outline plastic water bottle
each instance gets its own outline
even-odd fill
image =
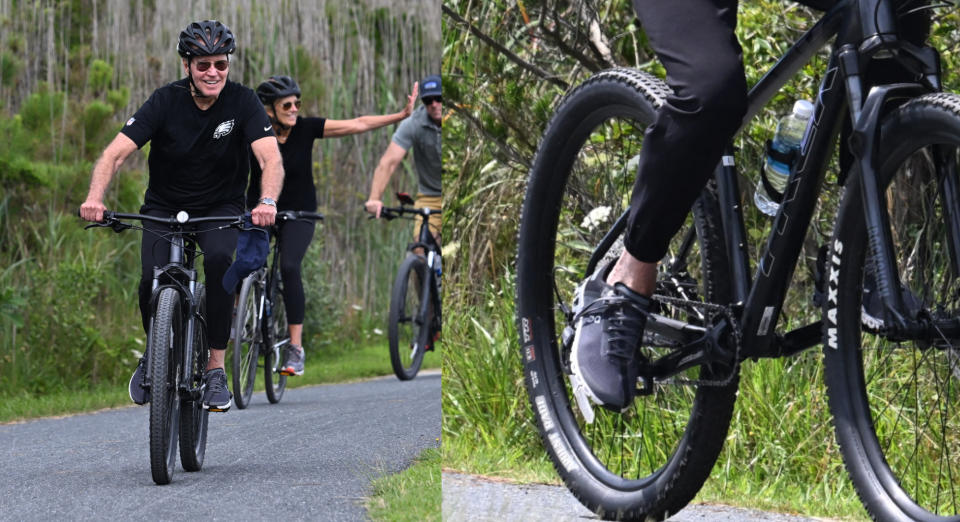
[[[799,150],[809,122],[814,110],[813,104],[806,100],[797,100],[794,105],[792,112],[782,118],[777,125],[777,129],[772,141],[771,148],[783,155],[789,157],[794,152]],[[791,165],[771,156],[768,151],[764,166],[764,170],[771,185],[778,191],[783,193],[790,173]],[[758,181],[754,196],[754,202],[760,211],[771,216],[776,215],[780,205],[770,198],[762,180]]]

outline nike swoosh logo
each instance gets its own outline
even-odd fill
[[[264,131],[267,132],[270,130],[271,130],[272,126],[268,126],[264,128]]]

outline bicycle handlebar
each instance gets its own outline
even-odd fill
[[[404,206],[398,207],[387,207],[385,206],[381,208],[381,217],[385,219],[390,220],[397,218],[405,214],[419,215],[425,218],[427,218],[432,215],[437,215],[441,214],[441,210],[426,208],[413,208]],[[371,215],[371,219],[375,217]]]
[[[323,221],[325,217],[321,214],[316,212],[302,211],[278,211],[276,216],[277,220],[289,221],[292,220],[316,220]]]
[[[132,220],[149,221],[161,224],[175,226],[193,224],[228,221],[227,227],[242,227],[244,216],[240,215],[191,217],[184,210],[173,217],[160,217],[134,213],[126,213],[110,211],[104,211],[103,221],[96,223],[92,223],[87,227],[108,226],[123,219]],[[323,220],[324,216],[320,213],[305,211],[279,211],[276,216],[277,221],[286,221],[307,219],[312,220]]]
[[[179,225],[229,221],[229,226],[242,226],[243,216],[232,215],[228,216],[213,216],[191,217],[183,210],[175,216],[167,218],[140,214],[132,213],[125,213],[109,211],[104,211],[104,218],[101,224],[107,224],[111,221],[115,221],[123,219],[130,219],[144,221],[150,221],[162,224],[171,225]]]

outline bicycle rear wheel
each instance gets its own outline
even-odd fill
[[[722,447],[733,410],[738,381],[737,366],[722,371],[704,367],[690,369],[673,378],[654,383],[652,393],[638,396],[632,408],[623,415],[595,407],[596,419],[589,424],[574,403],[570,382],[570,347],[559,340],[568,320],[563,311],[571,306],[575,287],[585,278],[589,259],[629,202],[645,130],[669,91],[660,80],[636,70],[616,69],[598,73],[565,97],[545,132],[528,181],[518,239],[516,316],[529,398],[545,448],[568,488],[582,503],[605,519],[656,520],[672,515],[688,503],[704,483]],[[729,303],[729,274],[715,196],[709,187],[697,201],[684,229],[671,244],[668,256],[662,261],[657,294],[700,302]],[[713,319],[694,306],[659,305],[661,314],[708,326]],[[668,343],[647,334],[640,349],[652,361],[671,351]],[[604,259],[616,259],[622,249],[622,237],[605,253]]]
[[[195,320],[193,340],[192,360],[188,362],[192,379],[189,387],[199,391],[196,395],[188,399],[181,399],[179,438],[181,463],[185,471],[200,471],[204,461],[207,436],[209,410],[202,407],[202,396],[199,392],[202,384],[202,379],[209,356],[205,323],[206,313],[206,294],[204,285],[198,282],[195,296],[200,304],[199,317]]]
[[[232,345],[232,370],[231,374],[234,391],[234,399],[239,409],[244,409],[249,405],[252,398],[260,349],[258,310],[260,298],[257,288],[258,273],[254,273],[244,279],[239,296],[234,322]]]
[[[401,264],[396,277],[391,296],[388,329],[388,336],[391,364],[395,375],[401,380],[409,380],[415,377],[421,366],[430,331],[431,318],[419,316],[421,310],[423,282],[427,274],[427,266],[424,257],[410,253]]]
[[[151,392],[149,429],[151,470],[154,482],[158,484],[167,484],[171,481],[176,460],[180,403],[177,391],[179,383],[181,354],[183,350],[183,333],[180,297],[177,291],[171,288],[161,290],[151,322],[150,337]]]
[[[824,347],[826,383],[838,441],[848,472],[867,511],[878,520],[957,520],[960,515],[960,373],[957,368],[960,345],[960,213],[960,96],[936,93],[907,102],[884,119],[877,152],[880,179],[884,181],[893,247],[905,302],[929,327],[922,334],[892,336],[881,310],[871,304],[865,291],[877,292],[865,221],[859,176],[850,176],[838,215],[831,244],[829,290],[824,312],[826,327]]]
[[[270,293],[273,302],[270,316],[267,319],[268,336],[264,358],[264,368],[266,392],[269,402],[275,404],[280,401],[285,391],[288,376],[282,374],[278,371],[280,366],[283,362],[282,349],[290,344],[288,323],[283,296],[283,285],[279,276],[274,276],[271,283],[273,289]]]

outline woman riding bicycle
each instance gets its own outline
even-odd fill
[[[316,189],[312,172],[312,156],[314,140],[362,133],[401,121],[411,114],[417,93],[416,83],[405,107],[395,114],[363,116],[347,120],[337,120],[320,117],[305,117],[298,115],[301,104],[301,89],[291,77],[282,75],[271,77],[258,86],[256,92],[264,106],[278,140],[285,172],[284,187],[277,202],[278,210],[317,211]],[[290,343],[284,351],[281,373],[292,376],[303,375],[305,353],[302,346],[302,334],[305,311],[305,299],[301,274],[301,264],[315,231],[315,223],[311,221],[288,221],[278,232],[281,239],[281,272],[284,285],[283,295],[289,322]],[[248,193],[248,204],[253,205],[257,199],[257,191],[263,171],[252,161],[250,189]]]

